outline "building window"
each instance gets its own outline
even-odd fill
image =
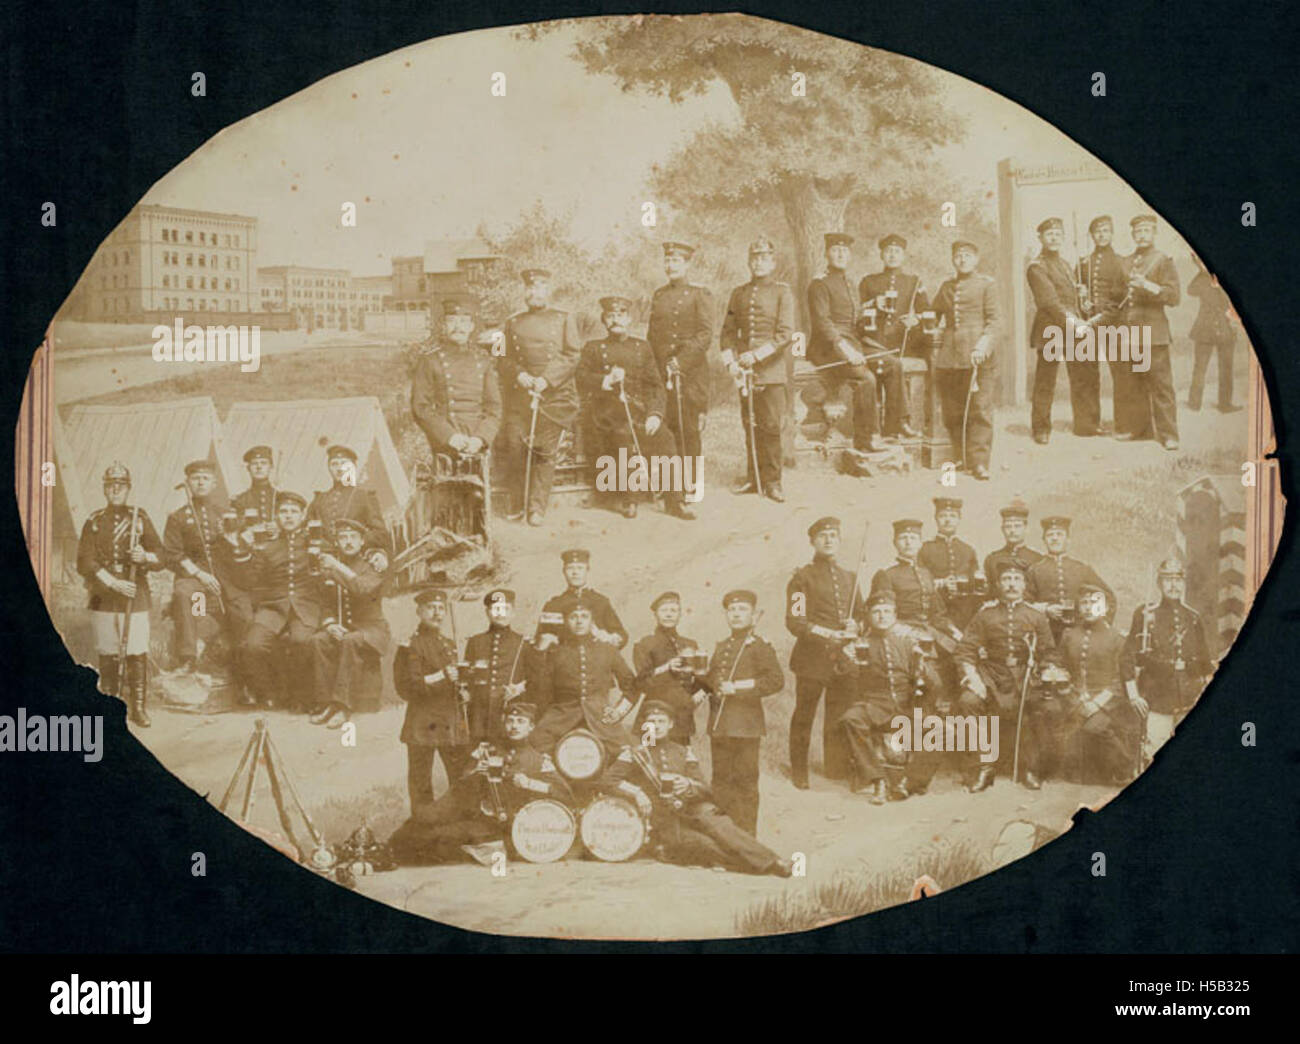
[[[206,267],[206,260],[205,256],[200,254],[198,260],[199,267]]]
[[[206,237],[204,232],[200,231],[199,236],[199,242],[201,245],[206,243]]]
[[[187,231],[185,237],[186,243],[193,243],[193,231]]]
[[[186,277],[186,287],[193,289],[193,277]]]
[[[228,291],[231,289],[231,281],[227,278],[224,282],[224,289]]]
[[[206,310],[206,303],[203,299],[199,299],[198,310],[202,311]]]
[[[185,262],[187,266],[193,266],[193,254],[187,254]]]
[[[169,276],[164,275],[162,280],[162,284],[164,288],[169,288]]]

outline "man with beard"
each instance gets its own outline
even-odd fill
[[[128,705],[130,721],[140,727],[151,726],[147,712],[150,593],[146,573],[162,568],[162,545],[145,510],[126,504],[131,486],[131,474],[123,464],[114,461],[104,472],[102,485],[107,505],[91,514],[84,525],[78,545],[76,565],[89,593],[89,608],[101,678],[101,690],[120,698]]]
[[[699,460],[701,456],[701,435],[709,403],[709,372],[707,355],[712,339],[714,304],[711,292],[703,286],[688,281],[687,274],[696,249],[682,242],[664,242],[663,263],[668,282],[653,293],[647,335],[661,376],[667,388],[667,423],[682,454]]]
[[[676,716],[672,705],[653,699],[645,704],[641,724],[643,738],[637,745],[625,747],[608,768],[602,781],[606,788],[632,798],[651,826],[650,837],[658,858],[679,865],[718,866],[740,872],[790,877],[793,866],[736,825],[718,805],[714,804],[693,751],[670,737]]]
[[[338,557],[324,550],[318,558],[323,577],[322,594],[324,602],[321,629],[311,639],[314,693],[319,706],[311,721],[335,729],[350,718],[368,674],[372,676],[390,643],[391,633],[382,608],[383,579],[361,555],[366,527],[355,519],[338,519],[335,524]]]
[[[737,493],[761,492],[776,502],[783,502],[781,428],[787,412],[786,351],[792,340],[796,317],[794,297],[789,286],[772,278],[776,263],[773,243],[762,237],[749,246],[750,281],[732,290],[720,337],[722,360],[740,387],[741,422],[746,445],[747,477],[732,490]]]
[[[942,591],[949,618],[959,628],[964,628],[979,607],[980,602],[979,591],[983,580],[977,555],[973,548],[956,536],[961,517],[963,502],[960,498],[937,497],[933,498],[937,535],[922,545],[917,556],[918,564],[927,569],[935,579],[936,585]]]
[[[631,299],[618,296],[601,297],[602,321],[608,333],[606,338],[586,343],[575,376],[582,404],[588,456],[597,466],[597,497],[602,492],[614,492],[624,517],[634,518],[637,510],[637,493],[650,489],[650,463],[653,458],[675,459],[678,451],[671,430],[663,427],[666,393],[647,342],[627,335],[631,320]],[[621,489],[604,490],[598,477],[603,473],[626,477],[630,487],[636,469],[643,469],[646,490]],[[665,512],[685,520],[695,517],[684,505],[684,489],[663,490]],[[626,473],[619,465],[620,450],[628,462]]]
[[[493,588],[483,598],[488,625],[486,630],[467,639],[464,656],[470,670],[468,682],[470,695],[470,732],[472,741],[499,740],[502,716],[509,702],[521,696],[526,688],[526,678],[531,665],[531,652],[522,634],[511,627],[516,598],[515,592],[505,588]]]
[[[698,680],[706,671],[707,667],[693,668],[688,661],[700,654],[697,642],[678,633],[677,629],[682,613],[680,595],[674,591],[666,591],[655,598],[650,605],[657,624],[654,632],[636,643],[633,650],[633,663],[638,682],[649,700],[657,700],[671,707],[673,712],[672,741],[684,745],[689,744],[693,734],[695,707],[704,700],[698,689]]]
[[[792,782],[797,789],[809,789],[808,760],[813,723],[823,694],[827,697],[823,721],[824,772],[828,779],[842,778],[849,768],[848,753],[836,723],[854,699],[853,665],[842,655],[842,647],[859,633],[854,617],[856,575],[840,567],[834,559],[840,544],[840,519],[828,516],[815,521],[807,532],[815,553],[811,563],[796,569],[787,586],[785,626],[796,638],[789,665],[796,678],[796,702],[789,728],[789,745]]]
[[[1002,722],[1017,722],[1024,692],[1020,747],[1025,766],[1024,785],[1032,790],[1040,789],[1039,773],[1050,751],[1050,740],[1042,695],[1035,690],[1032,669],[1055,662],[1054,642],[1047,617],[1024,602],[1025,574],[1023,567],[1010,558],[1001,562],[997,575],[998,603],[978,610],[956,650],[955,658],[961,675],[962,689],[958,702],[964,714],[997,714]],[[978,762],[978,752],[967,755],[978,764],[978,778],[968,787],[973,794],[988,789],[993,783],[996,765]],[[1002,754],[1014,745],[1001,743]]]
[[[484,454],[491,448],[500,424],[502,408],[498,374],[490,356],[470,342],[474,321],[468,304],[452,301],[445,305],[439,339],[416,360],[412,382],[411,407],[414,419],[424,433],[433,454]]]
[[[542,526],[549,502],[559,444],[565,431],[571,430],[577,417],[578,399],[574,376],[582,348],[574,315],[550,306],[551,272],[540,267],[523,270],[525,310],[510,317],[504,327],[504,354],[498,364],[505,408],[504,461],[512,502],[511,519],[526,518],[529,525]]]

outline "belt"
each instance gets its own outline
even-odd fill
[[[1090,717],[1099,711],[1108,704],[1115,694],[1109,689],[1103,689],[1094,694],[1080,693],[1080,707],[1085,712],[1085,716]]]

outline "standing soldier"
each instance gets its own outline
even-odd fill
[[[854,702],[837,723],[850,750],[853,768],[851,790],[856,793],[871,789],[871,804],[882,805],[888,798],[901,799],[909,796],[907,783],[908,753],[890,745],[891,722],[899,714],[910,719],[914,707],[921,705],[923,696],[937,692],[939,678],[913,638],[895,629],[895,595],[884,589],[869,596],[867,606],[869,630],[845,651],[856,660],[858,685]]]
[[[871,594],[889,591],[896,597],[896,618],[910,630],[918,641],[936,644],[949,654],[955,647],[955,639],[960,637],[949,620],[943,595],[931,573],[917,561],[922,542],[922,522],[914,519],[904,519],[893,522],[894,544],[897,555],[896,563],[874,573]]]
[[[1171,334],[1165,308],[1177,306],[1181,297],[1177,272],[1171,259],[1154,247],[1157,222],[1154,215],[1140,214],[1131,219],[1131,232],[1137,249],[1127,260],[1128,286],[1121,324],[1144,332],[1150,330],[1151,349],[1145,372],[1131,368],[1124,382],[1130,393],[1126,416],[1132,417],[1132,428],[1119,432],[1116,437],[1124,441],[1154,437],[1167,450],[1177,450],[1179,443],[1170,351]]]
[[[452,301],[445,306],[440,339],[416,359],[412,383],[411,408],[415,421],[424,433],[433,454],[485,454],[491,448],[500,424],[502,407],[498,373],[489,355],[470,343],[474,320],[467,304]]]
[[[659,371],[667,387],[667,422],[683,455],[698,459],[701,455],[701,435],[709,403],[709,372],[707,360],[715,318],[713,296],[707,288],[687,281],[687,273],[695,251],[695,247],[679,242],[663,243],[664,269],[669,282],[653,293],[647,334]]]
[[[175,575],[171,605],[173,628],[173,657],[182,673],[194,671],[199,655],[198,643],[201,631],[206,638],[225,628],[232,639],[229,652],[233,654],[238,633],[248,618],[247,596],[231,584],[231,559],[229,545],[220,539],[226,507],[212,496],[216,481],[215,466],[209,460],[196,460],[184,466],[187,505],[171,513],[164,524],[162,561]],[[199,593],[204,595],[204,613],[196,617],[193,610],[193,597]]]
[[[1062,666],[1069,672],[1073,703],[1069,719],[1061,723],[1070,734],[1062,737],[1061,750],[1073,764],[1075,778],[1088,783],[1091,776],[1107,783],[1128,783],[1140,769],[1136,738],[1142,731],[1133,724],[1147,714],[1146,704],[1137,693],[1133,660],[1123,637],[1112,629],[1106,618],[1110,613],[1107,590],[1087,582],[1079,587],[1077,602],[1077,622],[1064,631],[1059,648]]]
[[[573,377],[582,348],[574,315],[550,306],[551,272],[536,267],[522,271],[526,309],[508,318],[504,330],[504,354],[500,361],[500,380],[505,403],[505,462],[513,506],[511,518],[526,518],[530,525],[539,526],[543,523],[553,482],[557,451],[564,432],[573,428],[579,402]]]
[[[433,773],[435,756],[440,754],[451,791],[470,769],[470,733],[458,669],[458,655],[454,641],[446,636],[441,628],[448,609],[446,592],[428,587],[417,594],[415,600],[419,624],[408,645],[401,649],[393,664],[399,695],[408,703],[400,740],[407,747],[409,799],[413,816],[434,803]]]
[[[956,536],[961,517],[963,500],[950,497],[936,497],[933,501],[935,508],[936,536],[922,545],[917,557],[918,563],[929,571],[942,591],[949,618],[958,628],[964,628],[979,607],[983,579],[977,555],[973,548]]]
[[[898,366],[901,379],[901,361],[909,348],[923,348],[922,338],[911,338],[911,331],[921,322],[918,313],[928,309],[928,295],[918,275],[903,273],[902,268],[906,254],[907,240],[893,232],[883,237],[878,244],[884,268],[881,272],[865,275],[859,284],[859,297],[864,311],[873,307],[879,319],[874,339],[896,355],[873,360],[873,366],[880,364],[878,372],[888,366]],[[919,434],[907,424],[906,382],[902,381],[899,396],[888,395],[885,405],[884,434],[911,438]]]
[[[292,706],[301,703],[299,690],[311,677],[310,641],[320,622],[322,611],[315,557],[319,547],[309,540],[303,525],[305,498],[294,492],[281,490],[276,497],[276,535],[268,540],[266,530],[251,527],[225,536],[251,595],[253,615],[241,642],[242,674],[252,693],[269,709],[286,699],[281,693],[282,684],[290,690],[286,701]],[[280,638],[286,643],[281,658]],[[283,658],[283,674],[278,669]]]
[[[1218,410],[1225,413],[1239,411],[1242,407],[1233,403],[1233,349],[1236,338],[1236,328],[1232,319],[1232,307],[1230,301],[1215,277],[1208,273],[1199,257],[1192,254],[1198,270],[1188,287],[1188,293],[1201,301],[1190,334],[1194,347],[1194,368],[1187,406],[1196,412],[1201,409],[1205,380],[1212,355],[1217,357],[1218,377]]]
[[[1033,439],[1040,444],[1047,444],[1051,433],[1051,415],[1060,360],[1047,358],[1045,347],[1053,339],[1063,348],[1073,346],[1076,326],[1084,321],[1079,312],[1078,289],[1075,273],[1059,253],[1064,237],[1064,224],[1060,218],[1051,217],[1036,226],[1041,246],[1039,257],[1028,266],[1027,277],[1036,308],[1030,339],[1036,357],[1031,416]],[[1074,434],[1086,437],[1096,436],[1100,425],[1099,370],[1095,361],[1077,359],[1066,363],[1070,389]]]
[[[629,461],[639,456],[647,470],[653,457],[675,458],[677,450],[671,430],[662,426],[665,409],[665,388],[647,342],[627,335],[631,320],[631,299],[610,295],[599,300],[608,337],[585,344],[576,373],[576,382],[583,407],[585,430],[591,440],[587,455],[594,463],[605,457],[617,461],[622,449]],[[684,506],[684,489],[663,490],[666,512],[690,521],[695,516]],[[636,493],[626,489],[618,491],[622,513],[628,518],[636,517]],[[628,478],[636,465],[629,464]]]
[[[775,651],[769,642],[754,633],[756,596],[751,590],[733,590],[722,599],[731,635],[717,644],[704,683],[710,694],[710,729],[713,793],[719,805],[741,829],[756,837],[759,798],[758,785],[761,738],[766,731],[761,699],[782,691],[785,680]]]
[[[383,579],[361,554],[366,528],[358,520],[340,519],[335,522],[338,556],[323,551],[318,558],[323,577],[322,596],[325,601],[320,627],[310,642],[315,696],[319,706],[311,721],[336,729],[349,719],[356,702],[356,691],[365,678],[368,657],[372,670],[386,652],[391,641],[391,633],[382,608]]]
[[[239,512],[241,529],[257,523],[271,530],[275,524],[275,500],[277,492],[270,479],[273,463],[273,452],[270,446],[258,445],[247,450],[243,456],[250,478],[250,486],[232,498],[231,506]]]
[[[335,523],[340,519],[354,519],[364,524],[366,542],[387,544],[387,530],[377,496],[373,490],[360,487],[356,452],[348,446],[332,445],[327,450],[327,466],[333,482],[328,490],[316,492],[306,514],[307,523],[315,521],[323,524],[326,538],[336,542]]]
[[[1067,555],[1071,519],[1063,516],[1047,516],[1041,522],[1047,553],[1028,567],[1026,579],[1026,599],[1046,614],[1051,622],[1054,637],[1059,641],[1063,629],[1073,622],[1077,599],[1084,585],[1094,586],[1105,593],[1108,608],[1107,619],[1114,619],[1115,597],[1113,591],[1090,566]]]
[[[1024,709],[1019,746],[1025,766],[1024,785],[1034,791],[1041,787],[1038,775],[1049,752],[1048,722],[1041,694],[1035,690],[1030,669],[1055,662],[1055,649],[1047,617],[1024,601],[1025,574],[1022,566],[1012,559],[1004,559],[998,567],[998,603],[978,610],[959,644],[955,656],[961,676],[962,690],[958,702],[965,713],[999,715],[999,721],[1016,725]],[[996,767],[993,763],[979,763],[977,780],[967,788],[974,794],[992,786]],[[1016,749],[1014,743],[999,742],[1002,754]]]
[[[749,266],[753,279],[732,290],[720,337],[722,359],[740,386],[741,423],[745,433],[747,478],[732,490],[737,493],[761,492],[776,502],[783,502],[781,432],[782,422],[787,413],[786,350],[792,341],[796,316],[792,288],[771,278],[776,264],[773,244],[765,237],[752,242],[749,249]]]
[[[494,588],[483,597],[489,627],[484,631],[471,636],[466,642],[465,661],[469,664],[470,718],[471,739],[476,742],[485,740],[496,741],[500,739],[502,716],[509,702],[524,693],[531,662],[523,635],[511,627],[516,597],[515,592],[505,588]]]
[[[1091,220],[1088,230],[1094,244],[1093,252],[1079,261],[1079,271],[1084,315],[1098,332],[1114,327],[1121,321],[1123,303],[1127,288],[1124,264],[1111,245],[1113,236],[1113,219],[1108,215],[1100,215]],[[1132,396],[1125,390],[1122,394],[1123,383],[1129,375],[1122,360],[1108,361],[1112,382],[1112,411],[1116,432],[1120,431],[1121,404],[1131,400]]]
[[[1185,573],[1181,562],[1172,558],[1161,562],[1156,573],[1161,599],[1141,606],[1135,611],[1127,639],[1128,650],[1138,670],[1138,689],[1150,708],[1146,739],[1147,749],[1153,752],[1171,737],[1174,729],[1199,697],[1214,670],[1214,665],[1200,615],[1184,603]]]
[[[589,609],[592,615],[591,634],[596,640],[608,643],[617,649],[622,649],[628,641],[628,634],[608,598],[588,586],[590,552],[582,548],[563,551],[561,557],[566,590],[544,602],[539,621],[537,650],[542,653],[564,635],[567,614],[574,605],[581,605]]]
[[[987,480],[993,435],[992,402],[996,363],[994,348],[998,317],[996,288],[991,277],[975,271],[980,256],[974,243],[960,241],[953,243],[952,252],[955,276],[942,284],[934,300],[937,324],[934,335],[939,342],[932,364],[945,424],[958,454],[960,465],[971,472],[976,479]]]
[[[1029,512],[1024,502],[1017,498],[1008,506],[1000,510],[1001,520],[1001,531],[1005,540],[1004,546],[986,556],[984,564],[984,575],[990,584],[994,583],[1001,564],[1009,559],[1020,566],[1027,576],[1029,568],[1043,557],[1042,553],[1027,546],[1025,542]]]
[[[807,532],[815,554],[810,563],[795,570],[787,586],[785,625],[796,638],[789,665],[796,678],[796,701],[789,729],[791,776],[795,788],[809,789],[808,754],[813,724],[823,692],[826,698],[823,725],[824,774],[830,779],[843,778],[849,769],[848,752],[836,723],[854,699],[854,667],[842,653],[843,646],[858,634],[858,623],[853,619],[857,577],[837,564],[834,556],[840,544],[840,519],[826,516],[814,522]]]
[[[89,607],[103,689],[127,703],[130,720],[139,727],[151,726],[147,712],[150,592],[146,573],[162,568],[162,544],[145,510],[125,503],[132,483],[126,466],[115,461],[105,470],[102,483],[107,505],[91,514],[83,527],[77,550],[77,571],[84,579],[89,595]]]
[[[825,275],[811,281],[807,293],[811,332],[808,348],[808,359],[820,372],[821,382],[829,398],[837,397],[847,381],[851,389],[854,417],[854,449],[865,452],[880,450],[877,383],[883,379],[887,399],[898,404],[901,416],[902,391],[901,368],[895,359],[892,367],[870,366],[856,332],[860,302],[846,272],[852,257],[853,236],[843,233],[826,233],[824,237],[827,271]]]
[[[639,682],[649,699],[661,701],[673,709],[672,739],[679,744],[689,744],[693,734],[695,709],[701,698],[697,698],[699,676],[706,671],[693,665],[700,648],[696,640],[678,634],[677,628],[682,614],[680,596],[676,591],[666,591],[655,598],[650,607],[655,616],[657,625],[654,632],[636,643],[633,650],[633,664]]]

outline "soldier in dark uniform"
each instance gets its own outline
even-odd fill
[[[854,418],[854,448],[861,451],[880,450],[877,404],[877,384],[883,380],[887,401],[897,403],[899,417],[902,409],[901,367],[895,357],[888,361],[893,365],[877,366],[878,359],[868,360],[857,334],[859,300],[846,271],[852,257],[853,237],[844,233],[827,233],[824,237],[828,273],[808,284],[807,296],[811,331],[807,354],[808,360],[819,369],[819,376],[828,398],[836,398],[847,381],[851,389]]]
[[[311,721],[333,728],[340,727],[356,707],[356,695],[368,667],[372,672],[391,644],[391,632],[383,613],[382,596],[383,579],[361,555],[366,528],[358,520],[340,519],[335,522],[338,556],[323,551],[318,558],[323,577],[322,594],[324,602],[319,630],[310,641],[315,699],[319,706]]]
[[[616,649],[622,649],[626,644],[629,636],[608,598],[588,586],[590,552],[585,549],[570,549],[561,553],[566,590],[544,602],[540,616],[537,637],[537,652],[544,652],[564,635],[568,611],[576,605],[586,606],[592,613],[591,635],[598,641],[609,643]]]
[[[956,275],[942,284],[933,301],[937,324],[933,335],[939,343],[931,362],[941,404],[944,422],[963,467],[980,480],[988,480],[993,430],[992,412],[996,365],[995,343],[998,319],[996,289],[992,278],[976,271],[979,258],[977,246],[964,240],[953,243],[952,254]]]
[[[407,646],[400,648],[394,663],[394,675],[399,694],[408,704],[400,739],[407,747],[409,797],[413,816],[434,802],[433,773],[434,756],[440,754],[451,790],[470,768],[470,733],[464,688],[458,667],[459,656],[453,640],[445,635],[441,628],[448,609],[446,592],[428,587],[415,595],[419,623]]]
[[[1131,232],[1137,249],[1126,260],[1128,287],[1121,323],[1131,328],[1150,328],[1151,348],[1148,369],[1142,372],[1132,367],[1125,381],[1130,397],[1126,404],[1125,416],[1131,418],[1131,429],[1126,427],[1116,434],[1120,440],[1146,439],[1153,436],[1168,450],[1178,449],[1177,404],[1173,383],[1170,349],[1171,336],[1165,308],[1177,306],[1181,297],[1177,272],[1171,259],[1154,248],[1157,219],[1151,214],[1141,214],[1131,219]]]
[[[1199,697],[1214,670],[1214,664],[1200,615],[1184,603],[1185,575],[1182,564],[1175,558],[1161,562],[1156,575],[1161,596],[1158,601],[1141,606],[1135,611],[1127,638],[1127,648],[1136,665],[1138,690],[1150,708],[1146,741],[1149,750],[1154,751],[1172,735],[1174,728]]]
[[[892,233],[883,237],[878,244],[884,267],[881,272],[868,274],[859,283],[859,297],[864,314],[874,310],[877,320],[872,339],[898,355],[874,359],[871,365],[879,370],[897,366],[901,377],[901,361],[910,351],[923,355],[925,346],[920,336],[913,338],[910,334],[920,322],[919,312],[927,311],[929,299],[919,275],[904,273],[902,269],[908,241],[900,235]],[[897,401],[886,401],[885,408],[884,434],[914,437],[919,434],[907,424],[906,382],[900,384],[902,392]]]
[[[935,497],[934,502],[937,534],[934,538],[923,543],[917,556],[918,563],[929,571],[942,592],[949,619],[959,628],[964,628],[979,607],[983,578],[977,554],[972,547],[956,536],[963,504],[962,499],[950,497]]]
[[[440,338],[416,359],[412,381],[411,408],[415,421],[425,434],[432,453],[448,455],[486,453],[491,447],[500,426],[502,407],[498,373],[491,356],[470,343],[474,322],[469,306],[452,300],[445,307]]]
[[[1215,277],[1208,273],[1199,258],[1192,254],[1198,270],[1188,287],[1188,294],[1199,299],[1198,311],[1190,333],[1194,346],[1194,368],[1187,406],[1195,411],[1200,411],[1208,367],[1212,356],[1217,357],[1218,379],[1217,409],[1223,413],[1239,411],[1243,407],[1233,403],[1233,350],[1236,339],[1236,327],[1233,321],[1231,302]]]
[[[679,242],[664,242],[663,261],[668,282],[653,293],[647,334],[659,371],[667,387],[667,422],[683,455],[699,459],[701,455],[701,436],[709,403],[709,374],[707,355],[711,343],[715,312],[712,294],[706,287],[686,280],[695,247]]]
[[[507,319],[504,330],[504,354],[499,363],[505,421],[504,442],[505,464],[513,505],[512,518],[527,518],[529,525],[542,525],[549,501],[558,448],[564,432],[573,428],[579,410],[574,374],[582,350],[575,316],[550,306],[551,272],[537,268],[522,271],[526,309]],[[534,402],[536,406],[536,422],[533,426]]]
[[[465,649],[465,661],[469,664],[470,718],[471,740],[500,740],[500,723],[507,704],[525,693],[531,661],[531,649],[522,634],[511,627],[516,597],[514,591],[504,588],[494,588],[483,597],[489,627],[485,630],[468,638]]]
[[[642,709],[642,727],[648,724],[653,733],[638,745],[624,748],[606,771],[602,781],[607,789],[630,796],[651,825],[651,839],[657,858],[680,865],[719,866],[740,872],[791,877],[792,865],[735,824],[721,808],[715,804],[691,748],[670,738],[677,711],[665,701],[649,700]]]
[[[834,562],[840,542],[840,520],[832,516],[816,520],[807,531],[815,553],[810,563],[795,570],[787,586],[785,626],[796,639],[789,665],[796,679],[796,702],[789,728],[791,776],[795,788],[808,789],[808,753],[813,724],[823,693],[826,697],[823,727],[824,774],[831,779],[843,778],[849,770],[848,752],[836,723],[853,701],[855,684],[852,663],[842,655],[843,646],[857,635],[859,628],[854,616],[856,576]]]
[[[235,588],[231,580],[231,558],[229,545],[220,539],[226,507],[214,494],[216,479],[215,466],[207,459],[188,463],[184,470],[189,491],[187,505],[169,514],[164,527],[162,556],[165,566],[175,574],[171,604],[173,627],[173,657],[181,672],[193,672],[199,655],[198,642],[201,635],[206,640],[225,629],[231,638],[230,649],[233,653],[239,635],[252,612],[247,594]],[[204,595],[204,613],[198,617],[193,614],[193,597],[200,592]]]
[[[898,714],[910,719],[914,708],[922,704],[924,695],[938,691],[939,679],[930,660],[911,637],[895,628],[896,597],[890,589],[872,593],[867,600],[868,631],[848,648],[857,666],[857,689],[854,702],[837,722],[843,731],[853,764],[851,789],[856,793],[871,789],[871,804],[882,805],[887,798],[900,799],[907,797],[908,754],[890,744],[891,724]]]
[[[713,793],[719,805],[742,830],[756,836],[759,799],[758,782],[761,739],[766,732],[762,700],[783,690],[784,678],[775,650],[768,641],[754,633],[754,611],[758,597],[750,590],[733,590],[722,598],[731,635],[716,645],[703,685],[710,694],[709,712]]]
[[[250,526],[237,535],[225,535],[244,585],[250,593],[254,613],[241,642],[242,674],[252,694],[270,709],[287,698],[281,690],[288,689],[287,703],[298,708],[304,704],[299,689],[311,679],[310,641],[322,617],[319,577],[315,573],[315,555],[303,524],[305,498],[296,493],[281,490],[276,497],[276,535],[265,541],[265,531]]]
[[[609,336],[585,344],[575,377],[583,409],[585,438],[589,440],[587,457],[597,464],[597,491],[616,494],[624,517],[635,518],[637,491],[625,489],[604,490],[599,476],[604,470],[600,458],[618,461],[621,449],[628,461],[628,479],[631,486],[633,458],[642,457],[647,468],[654,458],[674,459],[678,454],[672,431],[664,427],[665,389],[648,343],[627,335],[631,320],[631,300],[625,297],[611,296],[601,298],[602,319]],[[665,510],[676,517],[691,520],[695,516],[684,506],[684,489],[663,490]]]
[[[1046,516],[1041,521],[1046,554],[1029,566],[1026,576],[1026,600],[1048,616],[1055,637],[1058,641],[1065,626],[1072,623],[1077,599],[1084,584],[1091,585],[1104,591],[1108,607],[1108,620],[1113,618],[1115,610],[1115,593],[1090,566],[1067,555],[1071,519],[1063,516]]]
[[[1042,553],[1027,546],[1025,542],[1029,511],[1024,502],[1017,499],[1000,511],[1002,532],[1005,540],[1004,546],[987,555],[984,562],[984,575],[990,584],[994,583],[1000,566],[1004,561],[1011,560],[1021,566],[1027,577],[1029,568],[1043,557]]]
[[[91,514],[83,527],[77,550],[77,571],[84,579],[88,591],[91,622],[99,663],[102,690],[125,700],[131,722],[143,728],[151,724],[147,713],[150,592],[146,573],[163,568],[162,545],[146,511],[126,504],[131,485],[130,473],[124,465],[115,462],[106,469],[102,482],[107,505]],[[123,651],[124,631],[128,640]]]
[[[979,610],[964,633],[955,656],[962,678],[962,691],[957,701],[964,714],[995,714],[1014,727],[1020,712],[1022,695],[1025,691],[1020,751],[1025,766],[1023,785],[1030,789],[1040,789],[1039,774],[1050,752],[1050,725],[1043,697],[1030,676],[1026,690],[1026,675],[1032,665],[1038,667],[1057,662],[1048,617],[1023,601],[1025,575],[1023,567],[1010,558],[1001,561],[997,575],[998,603]],[[993,763],[979,763],[978,777],[969,788],[974,794],[992,786],[996,767]],[[1001,761],[1014,749],[1014,736],[1000,741]]]
[[[1134,664],[1123,637],[1107,623],[1109,593],[1101,586],[1086,582],[1079,587],[1076,605],[1078,622],[1064,631],[1059,646],[1061,665],[1069,672],[1072,701],[1066,720],[1061,723],[1065,734],[1059,737],[1070,775],[1085,783],[1094,778],[1106,783],[1127,783],[1138,771],[1139,740],[1146,704],[1137,693]]]
[[[268,445],[256,445],[244,452],[243,458],[250,476],[250,486],[232,498],[231,506],[239,512],[241,530],[253,524],[261,524],[269,530],[274,529],[276,515],[275,502],[277,491],[270,479],[273,465],[273,451]]]
[[[306,516],[307,522],[318,521],[323,524],[326,538],[335,541],[334,523],[343,517],[361,522],[366,528],[365,541],[387,545],[388,534],[377,496],[373,490],[361,487],[359,481],[356,452],[347,446],[333,445],[327,449],[327,464],[332,480],[331,489],[316,492],[308,508]]]
[[[1063,346],[1073,344],[1075,326],[1085,321],[1079,310],[1077,274],[1059,253],[1065,234],[1061,218],[1051,217],[1037,225],[1041,248],[1039,256],[1027,269],[1027,278],[1036,308],[1030,339],[1036,356],[1031,423],[1034,441],[1047,444],[1051,431],[1051,414],[1060,361],[1045,357],[1044,347],[1053,337]],[[1071,398],[1074,434],[1091,438],[1098,433],[1100,421],[1099,370],[1096,362],[1087,360],[1066,361]]]
[[[783,503],[781,429],[788,408],[785,352],[792,340],[797,318],[793,293],[788,284],[772,279],[776,263],[773,243],[761,237],[749,246],[749,267],[753,278],[732,291],[720,336],[721,357],[740,388],[741,423],[745,434],[747,478],[732,489],[737,493],[762,492],[771,499]],[[753,474],[757,460],[758,475]]]
[[[922,542],[922,521],[913,519],[901,519],[893,522],[894,544],[898,558],[895,564],[877,571],[872,578],[871,594],[889,591],[895,596],[897,620],[908,629],[917,641],[935,643],[947,653],[951,653],[960,635],[949,620],[943,594],[929,571],[917,561]]]
[[[429,797],[428,802],[412,808],[412,815],[389,840],[387,847],[401,865],[423,865],[450,862],[464,858],[463,846],[505,841],[511,817],[526,803],[546,796],[568,803],[573,799],[567,784],[557,772],[550,756],[532,747],[530,740],[538,710],[530,703],[520,700],[508,706],[502,723],[491,730],[502,738],[479,746],[472,755],[476,765],[452,781],[449,791],[435,802]]]
[[[1123,261],[1111,246],[1113,235],[1113,219],[1108,215],[1099,215],[1089,223],[1089,234],[1095,244],[1092,254],[1080,259],[1080,283],[1083,287],[1081,304],[1085,318],[1099,332],[1117,326],[1122,318],[1122,307],[1127,288],[1127,278]],[[1107,361],[1112,380],[1113,410],[1116,431],[1120,430],[1121,403],[1133,397],[1129,393],[1120,391],[1129,375],[1122,360]]]
[[[616,648],[607,642],[597,640],[592,633],[592,612],[585,604],[569,605],[565,616],[567,632],[565,639],[538,659],[528,686],[543,713],[532,741],[538,749],[549,752],[560,738],[575,728],[584,727],[598,735],[611,758],[624,746],[635,741],[630,731],[633,694],[636,688],[634,675]]]
[[[633,650],[633,663],[638,683],[643,689],[648,699],[661,701],[673,709],[672,739],[679,744],[689,744],[693,735],[695,708],[703,698],[698,689],[698,681],[706,668],[695,669],[684,658],[700,652],[697,641],[679,634],[677,628],[681,615],[680,595],[674,591],[666,591],[655,598],[650,607],[656,618],[656,627],[653,633],[635,643]]]

